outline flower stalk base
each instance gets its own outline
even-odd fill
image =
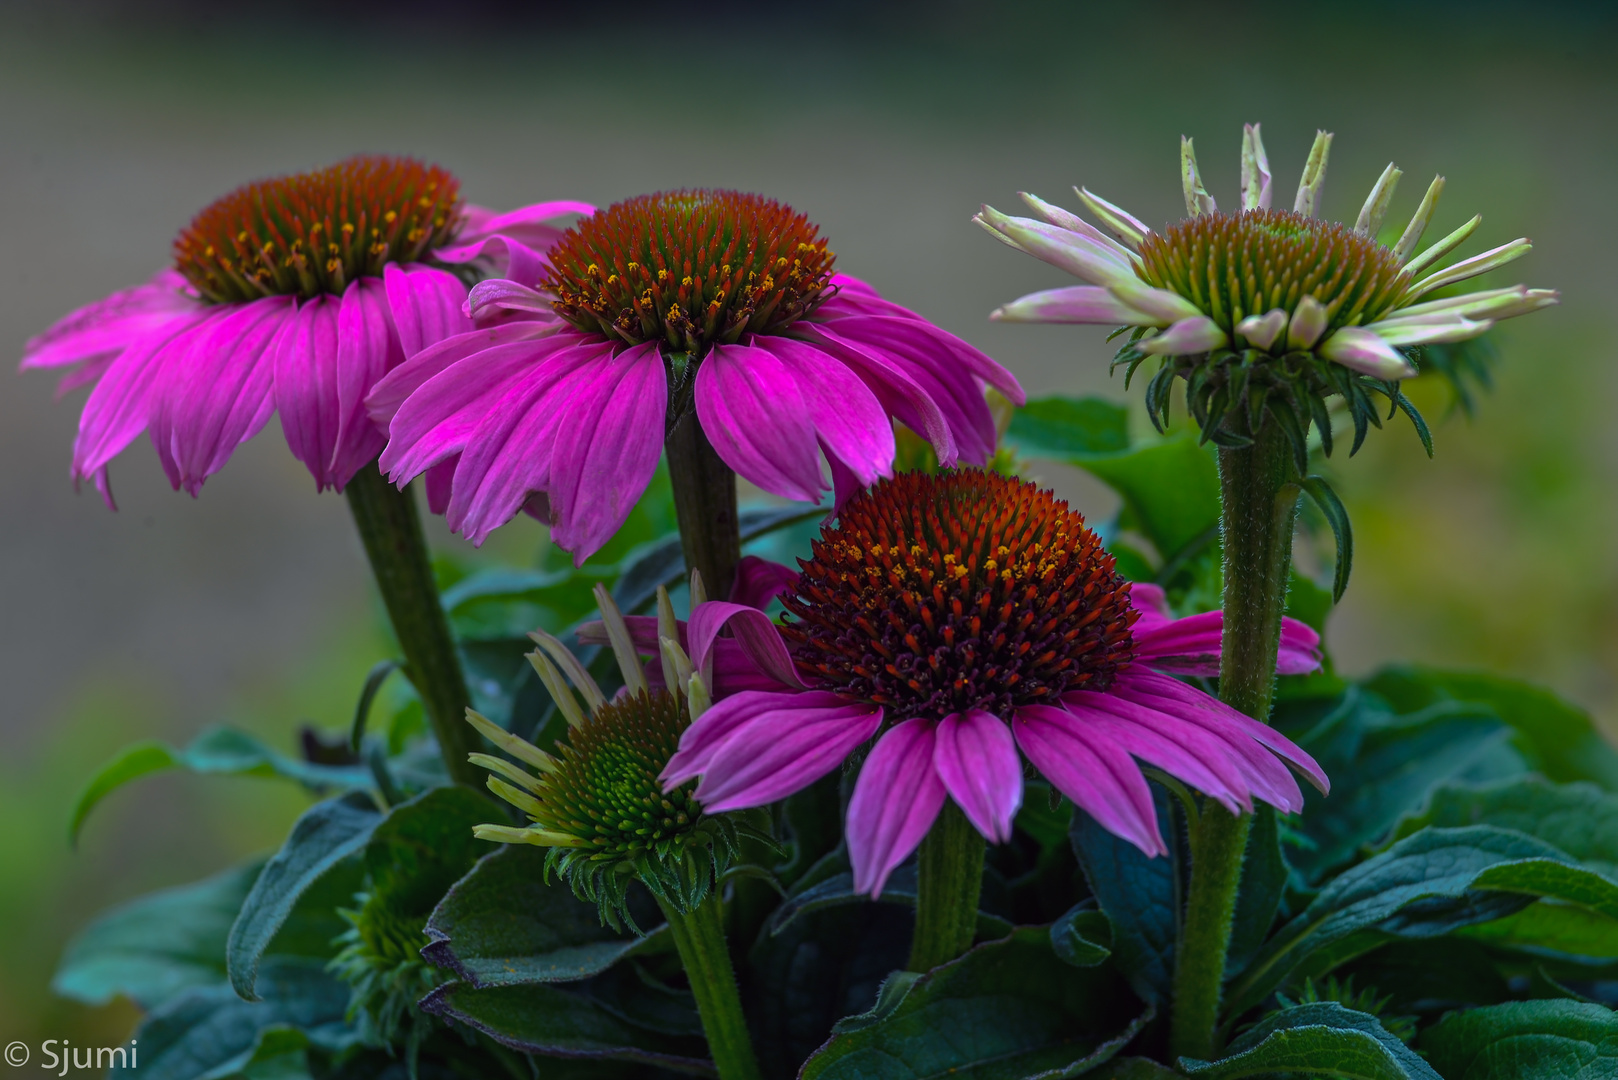
[[[748,1032],[724,931],[724,910],[717,890],[711,890],[706,899],[684,914],[668,902],[660,902],[685,969],[720,1080],[760,1080],[761,1075]]]
[[[405,671],[418,692],[452,780],[481,789],[481,773],[467,758],[473,747],[473,731],[463,720],[470,698],[431,568],[426,544],[412,489],[395,489],[373,464],[362,467],[345,488],[344,492],[405,659]]]
[[[721,459],[704,434],[694,409],[689,409],[668,434],[665,444],[679,530],[687,569],[700,571],[708,598],[722,601],[729,597],[740,558],[739,522],[735,473]]]
[[[922,843],[918,855],[918,889],[916,921],[908,970],[923,973],[963,955],[971,946],[975,936],[982,881],[986,842],[951,799],[947,801]]]
[[[1220,697],[1226,703],[1259,721],[1268,722],[1289,575],[1293,530],[1300,490],[1292,450],[1278,423],[1264,424],[1249,446],[1219,450],[1224,578]],[[1225,966],[1251,815],[1234,816],[1213,800],[1206,800],[1191,839],[1191,874],[1175,976],[1171,1045],[1173,1056],[1212,1060],[1218,1052],[1216,1033]]]

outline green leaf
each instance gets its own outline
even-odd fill
[[[425,1012],[472,1027],[510,1048],[539,1055],[635,1062],[704,1073],[711,1071],[702,1037],[668,1035],[633,1023],[623,1017],[621,1006],[612,1009],[585,990],[573,990],[537,983],[476,988],[464,982],[452,982],[438,988],[420,1003]]]
[[[1079,456],[1068,459],[1104,481],[1122,497],[1132,523],[1151,540],[1161,557],[1167,562],[1193,542],[1203,538],[1218,522],[1220,505],[1217,472],[1212,453],[1199,445],[1195,434],[1185,433],[1158,442],[1145,444],[1120,454]]]
[[[1024,927],[1003,940],[977,946],[962,957],[915,979],[901,1001],[885,1000],[886,1014],[837,1033],[802,1067],[801,1080],[915,1080],[946,1075],[971,1080],[1043,1080],[1081,1075],[1110,1059],[1137,1034],[1152,1012],[1136,1016],[1125,989],[1107,968],[1077,969],[1056,957],[1045,928]]]
[[[626,563],[617,584],[612,590],[614,599],[625,613],[638,611],[652,605],[658,585],[672,588],[686,577],[683,549],[677,532],[638,553],[635,559]],[[780,507],[755,507],[741,510],[738,515],[740,541],[745,545],[802,522],[824,518],[828,511],[823,507],[805,508],[799,505]]]
[[[315,789],[367,787],[374,783],[369,771],[362,767],[317,765],[290,758],[271,749],[250,735],[223,726],[204,729],[184,750],[177,750],[161,742],[149,741],[134,744],[118,754],[92,777],[77,799],[70,825],[70,837],[75,844],[86,817],[107,795],[135,779],[174,769],[184,769],[194,773],[281,777]]]
[[[1446,700],[1480,704],[1494,711],[1515,733],[1514,744],[1534,769],[1555,782],[1587,780],[1618,791],[1618,752],[1602,737],[1588,713],[1538,686],[1482,673],[1449,671],[1419,666],[1400,666],[1383,669],[1366,685],[1385,698],[1403,713]]]
[[[123,994],[148,1011],[190,986],[216,984],[225,980],[225,946],[231,926],[263,863],[256,861],[204,880],[140,897],[102,913],[70,942],[51,984],[56,994],[91,1005],[102,1005]]]
[[[254,1000],[258,965],[300,898],[317,881],[344,860],[362,850],[383,816],[368,796],[353,792],[315,805],[297,820],[281,850],[269,860],[245,901],[229,935],[226,956],[230,982],[242,999]]]
[[[244,1001],[226,984],[191,988],[148,1015],[136,1033],[139,1055],[136,1067],[113,1069],[109,1076],[143,1080],[209,1080],[236,1076],[253,1065],[284,1054],[292,1043],[300,1041],[334,1053],[353,1046],[357,1037],[343,1019],[349,996],[348,988],[325,973],[323,961],[274,956],[265,961],[259,979],[262,1001]]]
[[[837,906],[871,902],[870,897],[854,893],[852,872],[836,874],[789,896],[774,911],[768,923],[768,934],[779,934],[795,919],[803,915]],[[894,904],[914,909],[917,899],[917,880],[915,864],[909,864],[894,871],[875,902]],[[977,933],[978,939],[989,940],[1002,937],[1011,932],[1012,924],[999,916],[979,911]]]
[[[1289,1007],[1265,1019],[1231,1045],[1226,1056],[1213,1063],[1181,1058],[1181,1068],[1189,1076],[1220,1080],[1285,1073],[1366,1080],[1444,1080],[1425,1061],[1382,1027],[1374,1016],[1346,1008],[1335,1002],[1316,1002]]]
[[[1081,810],[1073,814],[1070,836],[1075,853],[1092,892],[1109,921],[1112,929],[1112,960],[1141,998],[1152,1003],[1167,1000],[1172,988],[1173,957],[1178,938],[1176,860],[1172,857],[1147,858],[1132,844],[1110,833]],[[1152,784],[1160,828],[1172,820],[1169,798],[1160,786]],[[1172,831],[1164,834],[1172,841]]]
[[[1263,944],[1273,926],[1287,884],[1289,869],[1282,851],[1276,814],[1272,807],[1262,804],[1256,807],[1244,857],[1226,964],[1227,978],[1243,969]]]
[[[1178,1080],[1181,1074],[1148,1058],[1136,1057],[1112,1059],[1103,1080]]]
[[[1075,456],[1126,451],[1129,447],[1128,408],[1099,397],[1072,398],[1057,395],[1031,400],[1014,412],[1003,441],[1025,457],[1066,462]]]
[[[486,856],[444,895],[425,926],[430,945],[422,953],[429,962],[454,972],[473,988],[578,981],[600,974],[624,958],[672,949],[666,927],[659,926],[644,938],[617,932],[602,924],[595,905],[577,899],[568,888],[556,882],[546,883],[544,850],[524,845],[509,845]],[[657,911],[648,901],[635,917],[646,926],[656,923]]]
[[[1421,1035],[1420,1047],[1447,1080],[1608,1080],[1618,1074],[1618,1014],[1601,1005],[1565,1000],[1538,1000],[1507,1003],[1453,1013]]]
[[[1487,824],[1531,835],[1563,851],[1582,863],[1618,879],[1618,796],[1589,783],[1558,784],[1533,776],[1506,780],[1483,786],[1443,786],[1436,789],[1421,812],[1408,815],[1395,828],[1392,839],[1397,840],[1428,827],[1457,827],[1476,824]]]
[[[1332,967],[1398,936],[1429,937],[1515,913],[1537,896],[1548,896],[1605,910],[1618,901],[1618,884],[1571,863],[1564,853],[1529,836],[1485,826],[1423,830],[1328,882],[1307,908],[1278,932],[1231,987],[1228,1014],[1234,1018],[1261,1001],[1314,953],[1318,961],[1306,968],[1310,974],[1321,975]]]
[[[1050,926],[1049,930],[1052,948],[1058,958],[1071,965],[1083,968],[1094,967],[1106,961],[1111,954],[1112,927],[1105,914],[1082,904],[1071,909]]]
[[[1353,544],[1351,524],[1346,510],[1326,479],[1317,475],[1311,475],[1300,482],[1300,487],[1318,507],[1332,531],[1336,546],[1336,555],[1332,596],[1334,601],[1340,601],[1346,590],[1352,566]]]

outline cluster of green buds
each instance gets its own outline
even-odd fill
[[[627,908],[630,883],[640,881],[661,904],[684,914],[703,902],[728,870],[743,836],[765,837],[738,815],[706,815],[692,796],[695,781],[665,794],[658,776],[677,750],[682,733],[711,703],[709,689],[681,646],[675,614],[666,589],[657,592],[659,642],[664,689],[651,688],[620,610],[599,584],[594,589],[606,633],[623,678],[624,688],[609,700],[585,666],[560,640],[540,630],[530,635],[538,647],[527,657],[568,723],[567,737],[548,753],[469,709],[467,721],[512,760],[479,753],[470,760],[489,771],[488,789],[529,816],[529,826],[479,825],[474,834],[482,840],[549,847],[545,873],[556,872],[580,898],[596,903],[605,924],[638,930]]]
[[[375,888],[355,895],[356,907],[337,911],[350,928],[336,940],[341,949],[329,965],[331,971],[352,988],[346,1017],[358,1027],[362,1041],[369,1046],[390,1047],[404,1041],[408,1060],[413,1063],[421,1043],[432,1030],[435,1020],[422,1014],[417,1003],[444,980],[444,973],[422,959],[421,951],[428,943],[420,913],[401,911],[401,898]]]

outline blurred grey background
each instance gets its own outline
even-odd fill
[[[144,279],[165,262],[172,236],[205,203],[246,180],[330,163],[359,150],[417,154],[457,172],[467,199],[500,209],[563,196],[597,202],[684,184],[755,189],[791,203],[822,225],[843,268],[990,352],[1033,393],[1123,393],[1101,333],[1087,328],[996,326],[985,315],[1001,301],[1066,282],[1059,272],[993,243],[967,220],[983,201],[1011,211],[1022,189],[1074,207],[1070,185],[1083,183],[1154,224],[1181,216],[1176,140],[1191,134],[1215,197],[1234,199],[1241,123],[1260,120],[1284,200],[1318,126],[1335,131],[1324,213],[1350,219],[1390,158],[1407,173],[1394,213],[1408,215],[1433,173],[1448,176],[1438,235],[1479,211],[1485,224],[1468,252],[1528,234],[1536,251],[1489,281],[1562,288],[1565,306],[1497,331],[1505,359],[1478,419],[1437,422],[1438,460],[1429,463],[1402,419],[1336,467],[1360,540],[1354,583],[1329,635],[1341,667],[1353,673],[1402,658],[1487,667],[1548,683],[1613,723],[1618,717],[1618,564],[1615,271],[1618,84],[1611,61],[1615,25],[1608,5],[1408,4],[621,4],[599,21],[574,8],[528,4],[282,4],[252,11],[176,2],[0,6],[0,354],[17,358],[26,339],[72,308]],[[274,845],[303,801],[270,783],[166,777],[113,796],[72,854],[64,841],[68,808],[82,780],[118,747],[143,736],[182,741],[204,724],[229,718],[287,747],[298,720],[341,726],[374,656],[368,576],[341,499],[322,495],[287,453],[275,420],[193,499],[170,491],[144,438],[113,465],[118,514],[68,484],[69,451],[84,391],[55,403],[50,375],[11,376],[0,398],[0,926],[0,1036],[123,1034],[129,1013],[54,1003],[44,987],[64,937],[105,904]],[[520,559],[542,535],[525,522],[490,544]],[[1052,474],[1088,513],[1112,509],[1097,487]],[[1413,394],[1436,422],[1449,400],[1441,387],[1414,385]]]

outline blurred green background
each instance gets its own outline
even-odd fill
[[[822,225],[843,267],[993,354],[1034,393],[1125,393],[1105,372],[1110,349],[1093,328],[996,326],[984,317],[998,302],[1067,281],[1055,270],[997,245],[967,222],[981,201],[1012,210],[1022,189],[1074,206],[1069,185],[1083,183],[1155,224],[1181,215],[1176,138],[1192,134],[1215,197],[1234,200],[1241,122],[1260,120],[1284,202],[1317,126],[1336,131],[1324,212],[1350,220],[1388,159],[1407,173],[1394,215],[1408,215],[1434,172],[1449,177],[1437,235],[1481,211],[1480,249],[1528,234],[1536,251],[1486,283],[1559,287],[1565,305],[1495,332],[1505,360],[1477,418],[1437,421],[1438,458],[1430,463],[1402,419],[1334,468],[1359,533],[1354,582],[1328,636],[1341,669],[1354,674],[1398,658],[1480,667],[1548,683],[1618,730],[1617,320],[1614,23],[1604,6],[1412,3],[1355,5],[1019,4],[620,5],[602,22],[546,5],[282,5],[257,17],[176,4],[8,4],[0,16],[0,354],[17,357],[26,338],[72,308],[149,276],[193,212],[237,183],[370,150],[423,155],[456,171],[470,200],[499,208],[559,196],[600,202],[682,184],[756,189],[792,203]],[[193,500],[169,491],[144,439],[114,466],[117,515],[66,481],[81,392],[54,404],[50,378],[31,374],[0,393],[0,686],[0,1040],[121,1040],[133,1019],[126,1006],[92,1010],[53,1000],[46,986],[64,940],[96,910],[151,888],[193,879],[278,842],[305,798],[272,782],[162,776],[118,793],[91,819],[77,852],[65,842],[69,806],[86,775],[122,745],[151,735],[181,742],[207,723],[229,720],[290,751],[298,723],[344,726],[367,667],[381,654],[365,567],[340,498],[316,495],[273,424]],[[526,519],[501,531],[481,556],[531,560],[544,532]],[[1093,517],[1114,509],[1099,486],[1055,469],[1046,477]],[[1419,381],[1408,388],[1433,421],[1449,411],[1443,385]],[[435,523],[435,543],[471,552]]]

